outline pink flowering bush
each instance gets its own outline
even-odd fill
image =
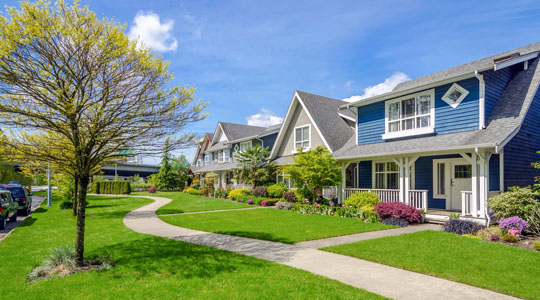
[[[254,204],[254,200],[252,199],[248,199],[246,202],[246,203],[251,205]]]
[[[422,223],[422,215],[421,211],[412,206],[399,202],[382,202],[375,205],[374,210],[380,218],[393,218],[404,219],[411,223]]]
[[[155,193],[156,191],[156,187],[153,186],[148,189],[148,193]]]
[[[517,216],[513,216],[513,217],[501,219],[497,222],[499,222],[499,227],[502,231],[507,233],[518,238],[520,234],[521,235],[523,231],[529,227],[529,226],[528,222],[524,220]],[[513,232],[514,234],[510,233]]]
[[[261,206],[267,206],[267,202],[268,203],[266,200],[262,200],[264,201],[261,201]]]

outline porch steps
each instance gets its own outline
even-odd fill
[[[427,213],[425,216],[425,221],[428,223],[439,224],[443,224],[451,218],[447,215],[437,214],[431,214]],[[469,216],[464,216],[466,217],[461,216],[460,219],[472,221],[481,225],[486,226],[486,219],[480,218],[476,218]]]

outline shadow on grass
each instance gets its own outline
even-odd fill
[[[260,232],[238,231],[216,231],[216,233],[235,236],[251,238],[255,239],[271,241],[283,243],[288,244],[292,244],[295,242],[285,238],[277,237],[272,234]]]
[[[156,213],[156,214],[160,215],[169,214],[171,214],[183,213],[186,212],[180,209],[158,209]]]
[[[37,221],[37,218],[34,218],[31,216],[27,217],[18,227],[24,227],[31,226],[33,224]]]
[[[96,205],[92,205],[92,203],[89,203],[91,204],[86,207],[89,208],[98,208],[111,207],[120,206],[117,204],[108,204]]]
[[[96,256],[100,256],[104,255],[112,258],[114,264],[119,268],[127,268],[135,271],[138,277],[143,278],[152,274],[172,274],[187,278],[197,277],[210,278],[225,272],[230,273],[242,268],[258,268],[267,266],[267,262],[225,251],[208,247],[200,246],[184,242],[171,240],[157,237],[146,237],[137,240],[105,246],[89,253],[89,255]]]
[[[32,214],[37,214],[44,213],[48,211],[48,209],[41,207],[37,208],[34,212],[33,210]]]

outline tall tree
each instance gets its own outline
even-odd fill
[[[171,163],[169,139],[168,136],[165,140],[159,172],[157,175],[158,188],[163,189],[171,189],[175,187],[175,183],[176,179],[172,167]]]
[[[168,64],[125,34],[125,28],[106,18],[98,19],[88,7],[81,7],[76,3],[70,6],[61,0],[53,5],[41,0],[35,3],[22,2],[20,9],[7,8],[8,16],[0,15],[0,122],[11,128],[16,128],[7,142],[10,146],[23,151],[20,155],[34,161],[54,163],[72,169],[73,177],[78,181],[78,195],[75,250],[78,264],[83,264],[84,246],[86,195],[90,176],[93,170],[105,161],[117,158],[122,150],[133,149],[136,153],[157,154],[162,148],[165,137],[172,136],[169,145],[171,151],[193,145],[197,136],[190,134],[179,134],[186,125],[204,118],[203,110],[206,104],[194,100],[194,89],[174,86],[172,73],[168,72]],[[51,136],[55,134],[60,140],[49,139],[47,144],[35,142],[35,135]]]
[[[268,181],[272,179],[273,169],[273,165],[268,163],[270,154],[268,148],[257,145],[256,146],[237,153],[236,159],[239,163],[239,168],[234,170],[234,176],[237,180],[251,184],[253,190],[257,183]]]
[[[175,188],[180,189],[178,190],[183,190],[189,178],[188,171],[191,165],[188,161],[184,155],[181,155],[176,158],[172,159],[171,164],[172,171],[175,176]]]
[[[319,146],[312,150],[305,152],[301,150],[294,156],[294,164],[281,167],[281,171],[289,175],[294,184],[301,195],[306,198],[315,201],[318,199],[324,186],[334,186],[339,184],[342,179],[340,166],[336,159],[330,154],[326,148]]]

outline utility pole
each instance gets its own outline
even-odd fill
[[[47,203],[47,206],[50,207],[51,207],[51,176],[50,161],[48,164],[47,174],[48,182]]]

